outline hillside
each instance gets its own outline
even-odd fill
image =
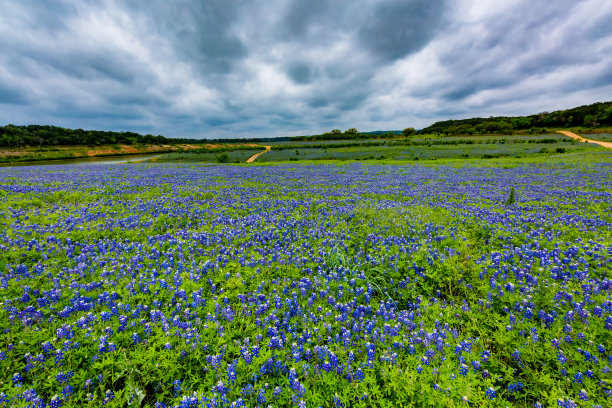
[[[585,105],[569,109],[550,112],[542,112],[537,114],[525,116],[506,116],[439,121],[419,131],[419,134],[441,133],[450,134],[476,134],[493,133],[506,134],[518,131],[525,131],[534,133],[541,132],[543,128],[563,128],[580,127],[593,128],[612,125],[612,101],[610,102],[600,102],[589,105]]]

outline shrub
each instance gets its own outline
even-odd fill
[[[220,163],[229,163],[230,159],[228,154],[224,152],[224,153],[220,154],[222,155],[217,156],[217,162]]]

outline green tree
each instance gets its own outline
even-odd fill
[[[359,133],[357,129],[355,128],[350,128],[344,131],[345,134],[357,134]]]
[[[340,134],[342,133],[340,129],[332,129],[330,133],[333,134]]]
[[[532,125],[532,121],[530,118],[526,117],[517,117],[519,118],[512,119],[510,123],[513,129],[517,130],[530,128]]]
[[[225,152],[224,152],[217,157],[217,162],[220,163],[229,163],[230,157],[229,159],[229,155]]]
[[[583,119],[584,126],[591,127],[600,125],[599,124],[595,116],[593,115],[588,114],[584,116],[584,121]]]
[[[403,129],[402,134],[405,136],[410,136],[415,134],[416,132],[416,130],[414,128],[410,127]]]

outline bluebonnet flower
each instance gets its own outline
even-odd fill
[[[562,351],[558,351],[557,358],[558,362],[563,365],[563,364],[567,363],[568,360],[564,353]]]
[[[508,386],[508,392],[512,394],[522,389],[523,387],[523,383],[519,381],[518,382],[510,383]]]
[[[173,388],[173,393],[175,397],[179,395],[181,391],[181,387],[182,383],[180,380],[176,380],[172,382]]]
[[[214,386],[213,387],[213,392],[223,395],[225,395],[229,390],[222,381],[218,381],[216,385]]]
[[[69,398],[74,392],[73,386],[67,385],[62,389],[62,395],[63,393],[64,397]]]
[[[471,364],[472,364],[472,366],[475,371],[479,371],[481,368],[481,364],[479,360],[473,360]]]
[[[54,395],[51,399],[49,403],[49,407],[52,408],[58,408],[62,406],[63,402],[57,395]]]
[[[14,386],[21,386],[22,377],[20,373],[15,373],[12,377],[12,381]]]
[[[59,383],[63,384],[68,382],[73,376],[75,374],[71,371],[69,371],[65,373],[64,372],[60,372],[56,375],[56,379]]]
[[[264,389],[260,389],[257,396],[257,400],[258,404],[265,404],[267,400],[266,398],[265,391]]]
[[[235,360],[230,364],[228,366],[228,371],[227,369],[228,377],[228,382],[231,384],[233,384],[237,377],[236,376],[235,366],[236,364],[236,360]]]
[[[485,392],[485,396],[490,399],[494,399],[496,397],[496,393],[494,389],[492,387],[488,387]]]
[[[605,321],[605,328],[608,330],[612,330],[612,316],[608,316]]]
[[[522,366],[522,362],[521,358],[520,353],[517,349],[515,349],[512,354],[513,359]]]
[[[115,397],[113,392],[110,390],[106,390],[103,401],[103,405],[105,405],[111,402],[114,398]]]

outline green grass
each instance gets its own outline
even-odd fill
[[[484,158],[491,158],[508,156],[515,157],[566,154],[572,154],[584,152],[604,152],[605,148],[591,144],[585,144],[568,141],[556,143],[520,143],[470,144],[418,146],[359,146],[332,148],[318,148],[273,150],[259,157],[258,162],[267,162],[315,160],[418,160]]]
[[[260,162],[259,160],[254,163],[242,165],[258,165],[263,166],[289,164],[298,165],[306,165],[321,164],[342,166],[354,163],[362,163],[368,165],[408,165],[434,167],[442,166],[463,167],[471,167],[510,168],[527,165],[542,166],[559,165],[569,167],[584,167],[599,163],[612,163],[612,151],[602,148],[591,151],[580,151],[572,153],[556,154],[536,154],[518,157],[512,156],[506,156],[490,158],[474,157],[463,158],[459,157],[435,159],[407,160],[382,159],[360,160],[313,159],[277,161]]]
[[[603,133],[591,134],[585,133],[581,135],[585,137],[585,138],[595,140],[607,142],[612,142],[612,134],[607,133]]]
[[[181,152],[179,153],[164,154],[163,156],[150,161],[157,163],[187,162],[194,163],[218,163],[218,157],[223,153],[219,152]],[[229,163],[239,163],[246,162],[247,159],[258,152],[265,149],[255,149],[257,150],[243,149],[224,152],[229,156]]]

